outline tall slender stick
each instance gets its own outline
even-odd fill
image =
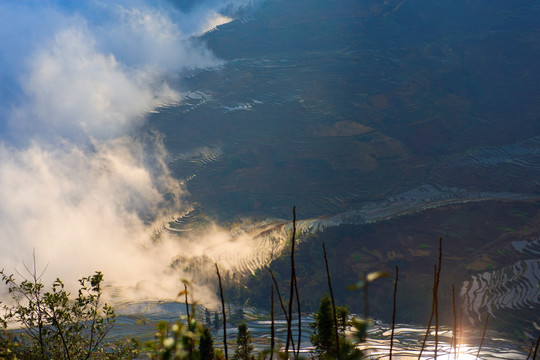
[[[294,256],[295,248],[296,223],[296,217],[295,206],[293,206],[293,228],[291,242],[291,271],[290,290],[290,294],[288,308],[287,331],[288,332],[285,353],[287,357],[288,355],[290,340],[292,337],[292,308],[294,297],[294,289],[296,277],[295,266],[295,260]]]
[[[435,310],[435,290],[437,278],[437,267],[438,266],[434,265],[434,281],[432,290],[433,294],[432,305],[431,312],[426,331],[421,348],[419,353],[418,360],[421,360],[421,356],[425,347],[427,339],[431,326]]]
[[[460,306],[459,327],[459,331],[458,346],[457,353],[459,354],[461,350],[462,337],[463,331],[463,308],[464,307]]]
[[[437,360],[438,346],[439,321],[438,300],[438,291],[440,280],[440,276],[442,264],[442,236],[439,240],[439,254],[438,261],[437,276],[435,292],[435,330],[435,344],[434,359]]]
[[[271,351],[270,360],[274,359],[273,358],[275,345],[275,333],[274,314],[274,288],[272,284],[271,293]]]
[[[225,305],[223,293],[221,277],[217,263],[215,263],[216,270],[218,278],[220,290],[220,294],[222,306],[223,323],[224,337],[224,346],[225,356],[226,360],[228,360],[227,336],[226,322],[226,318]]]
[[[540,335],[537,339],[535,349],[532,360],[536,360],[536,358],[540,342]]]
[[[189,330],[191,327],[189,307],[188,300],[188,295],[187,284],[188,283],[184,282],[185,294],[185,302],[187,317],[187,326]],[[193,345],[192,345],[188,347],[188,360],[193,360]]]
[[[187,316],[188,323],[188,327],[189,327],[190,321],[190,315],[188,301],[188,297],[187,295],[188,291],[186,282],[184,280],[184,286],[185,304]]]
[[[274,283],[278,296],[280,303],[282,309],[287,322],[289,321],[288,318],[288,314],[286,310],[278,287],[277,282],[272,271],[268,267],[268,270]],[[295,344],[291,335],[291,344],[294,352],[295,346]]]
[[[191,325],[189,308],[188,299],[188,295],[187,280],[183,280],[184,287],[185,303],[187,318],[187,328],[191,330]],[[189,346],[188,349],[188,357],[187,355],[188,360],[193,360],[193,346]]]
[[[486,318],[482,335],[481,342],[478,348],[478,352],[476,358],[477,360],[478,358],[484,341],[487,328],[487,326],[489,318],[489,312],[486,317]]]
[[[298,288],[297,279],[295,279],[295,289],[297,302],[298,314],[298,341],[297,352],[296,357],[298,358],[299,356],[301,344],[302,330],[302,325],[300,301],[298,290]]]
[[[389,360],[392,360],[392,356],[394,337],[395,328],[396,310],[397,289],[398,281],[398,275],[399,269],[397,265],[396,264],[395,270],[396,268],[395,275],[394,289],[393,300],[393,306],[392,323],[391,338],[390,347],[390,351]]]
[[[451,350],[454,351],[455,357],[457,353],[456,348],[457,350],[457,316],[456,312],[455,293],[455,288],[453,283],[452,286],[452,297],[453,317],[452,340],[451,341]]]
[[[532,343],[529,350],[528,355],[526,359],[527,360],[529,360],[531,356],[533,353],[533,349],[535,345],[535,343]]]
[[[333,313],[334,323],[334,329],[336,345],[336,351],[337,357],[335,358],[340,358],[340,348],[338,330],[337,317],[333,291],[329,269],[326,250],[324,241],[322,245],[323,246],[323,250],[326,268],[328,283],[331,297]]]
[[[284,305],[282,299],[279,289],[278,285],[277,287],[277,282],[271,269],[268,269],[269,272],[274,283],[280,302],[281,307],[283,311],[287,321],[288,317],[288,313],[287,313]]]

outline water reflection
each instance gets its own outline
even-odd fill
[[[478,346],[481,342],[481,331],[464,330],[461,337],[461,342],[454,348],[452,344],[452,332],[450,328],[443,327],[439,331],[439,339],[437,349],[437,359],[454,360],[463,360],[476,359],[478,354]],[[405,324],[397,324],[395,331],[395,339],[392,359],[417,359],[420,351],[426,330],[422,327]],[[518,346],[505,339],[500,338],[497,334],[488,331],[480,352],[478,359],[484,360],[507,359],[523,359],[526,354],[519,350]],[[388,324],[376,321],[368,332],[368,339],[365,349],[371,359],[389,359],[389,347],[391,332]],[[434,359],[434,353],[435,343],[434,338],[435,332],[431,331],[425,346],[421,359]]]
[[[134,336],[150,340],[155,332],[155,325],[160,319],[172,322],[185,315],[185,304],[175,302],[147,302],[145,303],[128,303],[118,306],[119,318],[111,336],[117,338],[128,336]],[[448,360],[465,360],[476,359],[478,354],[478,347],[481,342],[481,331],[469,330],[463,330],[456,347],[452,346],[452,330],[447,327],[441,327],[438,334],[437,359]],[[407,324],[396,324],[392,358],[398,360],[403,359],[418,359],[419,354],[426,331],[424,327]],[[507,339],[501,338],[499,334],[488,330],[478,358],[479,360],[520,359],[526,358],[526,353],[516,344]],[[389,325],[376,320],[369,328],[367,341],[360,345],[370,359],[384,360],[389,358],[391,330]],[[261,351],[270,348],[270,333],[271,321],[268,314],[255,308],[243,308],[244,317],[252,336],[255,351]],[[309,313],[301,317],[301,352],[307,356],[313,353],[314,349],[310,341],[312,317]],[[275,327],[276,345],[284,347],[287,331],[286,321],[282,317],[275,320]],[[421,359],[425,360],[434,359],[435,334],[433,329],[429,335]],[[228,346],[232,350],[237,330],[237,324],[234,320],[227,323]],[[213,329],[214,343],[216,347],[223,347],[223,329]],[[299,321],[295,319],[292,326],[294,342],[298,343],[299,333],[298,329]],[[204,322],[204,308],[199,308],[198,313],[199,321]],[[231,314],[239,310],[234,307],[228,310]]]

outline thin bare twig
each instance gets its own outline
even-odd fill
[[[290,290],[290,294],[288,307],[287,330],[287,339],[285,352],[286,356],[288,356],[290,341],[292,338],[292,308],[294,297],[294,288],[296,279],[295,262],[294,254],[295,252],[295,246],[296,224],[296,217],[295,206],[293,206],[293,227],[291,241],[291,271]]]
[[[487,328],[487,326],[489,318],[489,312],[486,316],[486,318],[482,335],[481,342],[478,348],[478,352],[476,358],[477,359],[478,359],[482,346],[484,342],[486,332]]]
[[[528,355],[526,359],[527,360],[529,360],[532,354],[533,354],[533,350],[535,345],[535,343],[532,343],[529,350]]]
[[[435,344],[434,359],[437,359],[438,348],[438,344],[439,322],[438,299],[438,290],[440,282],[440,276],[442,264],[442,236],[439,240],[439,254],[438,261],[437,276],[435,292]]]
[[[390,349],[389,360],[392,360],[392,356],[394,337],[395,327],[396,311],[397,295],[398,275],[399,269],[397,265],[396,264],[395,271],[395,280],[394,284],[393,303],[392,326],[391,335]]]
[[[532,359],[532,360],[536,360],[536,358],[540,342],[540,336],[539,336],[536,341],[536,343],[534,353]],[[528,356],[527,360],[530,358]],[[532,352],[532,348],[531,346],[531,350]]]
[[[270,360],[274,359],[273,358],[275,346],[275,333],[274,314],[274,288],[272,284],[271,293],[271,351]]]
[[[226,360],[228,360],[227,338],[226,324],[226,320],[225,303],[223,294],[222,283],[220,274],[219,269],[217,263],[215,263],[216,270],[218,278],[220,290],[220,295],[221,299],[222,307],[224,334],[224,346],[225,356]]]
[[[274,283],[280,304],[285,317],[287,322],[289,321],[288,314],[285,308],[279,289],[278,285],[273,273],[269,267],[268,270]],[[291,335],[291,345],[294,352],[295,346],[295,345],[294,341]]]
[[[440,276],[442,261],[442,236],[439,240],[439,244],[438,265],[434,265],[434,278],[433,291],[432,308],[430,317],[420,352],[418,358],[420,360],[422,353],[424,349],[434,316],[435,316],[435,340],[434,359],[438,358],[437,357],[438,345],[438,330],[439,326],[438,307],[438,289],[440,280]]]
[[[456,311],[455,292],[455,288],[453,283],[452,285],[452,298],[453,318],[452,336],[451,345],[451,350],[454,351],[455,356],[457,353],[457,316]]]
[[[434,315],[435,309],[435,290],[437,278],[437,267],[438,266],[434,265],[434,281],[432,291],[433,292],[432,305],[431,312],[426,331],[422,344],[421,348],[419,353],[418,360],[421,360],[421,356],[425,347],[431,326]]]
[[[456,357],[457,357],[457,354],[459,354],[461,350],[462,337],[463,329],[462,324],[463,326],[463,308],[464,307],[460,306],[459,326],[459,330],[458,345]]]
[[[188,301],[188,291],[186,281],[183,282],[184,286],[185,304],[187,316],[188,326],[189,328],[190,320],[190,315]]]
[[[295,281],[295,287],[297,303],[298,313],[298,343],[296,357],[298,358],[299,356],[301,343],[302,331],[302,326],[300,300],[298,290],[298,286],[296,278]]]
[[[336,308],[334,298],[333,291],[329,269],[325,244],[323,241],[323,252],[325,261],[328,283],[331,297],[333,313],[334,321],[334,329],[336,345],[336,353],[338,359],[340,356],[340,351],[338,329],[337,319]]]

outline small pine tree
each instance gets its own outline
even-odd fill
[[[313,327],[314,331],[310,338],[312,343],[315,347],[316,352],[318,353],[320,357],[330,354],[335,351],[335,340],[334,325],[331,301],[327,293],[325,294],[321,300],[319,309],[313,316],[315,321],[310,325]]]
[[[210,330],[206,327],[205,326],[200,337],[199,349],[200,355],[200,359],[203,360],[212,360],[214,359],[214,355],[213,338]]]
[[[251,354],[253,350],[253,346],[251,343],[251,336],[247,326],[245,322],[242,322],[238,327],[238,332],[236,341],[237,345],[235,351],[233,359],[236,360],[253,360],[254,356]]]
[[[338,329],[338,333],[343,336],[345,336],[345,332],[350,323],[349,321],[350,311],[348,306],[337,306],[336,308],[336,312]]]
[[[320,359],[334,359],[336,356],[336,339],[334,327],[334,321],[332,305],[329,297],[326,293],[321,300],[319,309],[313,316],[315,321],[311,325],[314,331],[310,338]],[[336,311],[340,354],[338,358],[347,360],[360,359],[364,359],[362,351],[358,350],[353,343],[349,342],[345,337],[345,332],[350,323],[349,319],[350,313],[348,306],[337,306]]]

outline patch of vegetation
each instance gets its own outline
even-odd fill
[[[508,215],[509,214],[513,216],[525,218],[527,218],[531,215],[526,211],[516,209],[512,209],[508,211]]]
[[[502,226],[498,226],[497,229],[501,230],[499,231],[508,232],[512,232],[516,231],[515,229],[508,227]]]
[[[292,323],[294,309],[299,313],[314,312],[312,341],[319,359],[339,358],[344,359],[361,358],[362,354],[355,350],[357,345],[365,340],[368,315],[367,284],[385,273],[368,269],[382,263],[396,265],[396,286],[397,282],[397,266],[407,268],[413,262],[425,262],[431,271],[431,256],[414,256],[408,241],[403,247],[396,241],[388,252],[374,246],[379,237],[369,236],[370,226],[344,225],[305,240],[297,247],[288,248],[281,257],[270,265],[272,280],[266,269],[262,269],[248,279],[249,292],[237,274],[225,272],[219,282],[228,301],[234,303],[247,303],[274,309],[274,300],[268,296],[270,287],[278,292],[283,312],[288,323]],[[0,359],[183,359],[222,359],[228,356],[215,348],[210,328],[223,329],[225,304],[220,315],[206,311],[204,315],[205,324],[195,318],[195,304],[191,305],[192,313],[174,323],[159,322],[154,340],[142,344],[136,340],[130,339],[108,343],[104,341],[105,335],[113,325],[116,318],[113,308],[101,302],[103,274],[99,273],[80,279],[80,289],[73,295],[66,291],[60,278],[53,282],[48,292],[34,268],[28,279],[19,280],[4,272],[0,273],[13,299],[13,305],[5,305],[6,314],[0,318]],[[400,321],[408,322],[407,317],[423,320],[424,313],[429,311],[429,295],[433,279],[423,274],[413,274],[417,287],[412,286],[405,271],[404,279],[407,296],[400,298]],[[230,323],[240,324],[236,342],[236,359],[266,358],[275,354],[278,359],[299,358],[298,348],[278,348],[273,340],[269,349],[253,355],[249,330],[243,321],[244,315],[241,307],[233,314],[229,309]],[[370,295],[378,295],[370,304],[370,313],[378,317],[381,312],[388,312],[388,300],[391,291],[389,282],[385,281],[370,289]],[[513,326],[501,330],[512,331],[522,324],[516,310],[505,324],[500,321],[492,327]],[[450,306],[444,303],[444,291],[440,294],[432,292],[441,316]],[[357,310],[364,306],[364,318],[351,318],[349,305],[355,306]],[[17,321],[23,326],[21,332],[7,331],[7,321]],[[339,265],[334,281],[334,292],[331,287],[329,264]],[[444,276],[439,280],[441,254],[435,284],[442,289],[446,287]],[[356,340],[350,342],[344,338],[345,329],[352,330]],[[345,288],[350,284],[363,291],[364,297]],[[466,247],[452,239],[447,246],[454,246],[462,251]],[[502,255],[507,253],[505,249],[493,246],[492,250]],[[324,245],[324,258],[321,249],[323,241],[328,243],[328,259]],[[450,257],[443,262],[445,271],[453,261]],[[325,294],[325,282],[329,283],[331,297]],[[292,238],[291,244],[295,244],[295,230],[288,233]],[[343,307],[335,306],[334,299],[349,306]],[[422,241],[418,248],[434,247]],[[355,263],[351,260],[362,257],[362,263]],[[390,252],[405,255],[389,257]],[[289,325],[288,338],[292,340],[292,332]],[[289,311],[285,308],[288,293]],[[404,240],[414,238],[405,233]],[[298,262],[293,260],[296,252]],[[187,302],[187,283],[185,293]]]
[[[29,278],[18,280],[12,275],[0,270],[0,275],[13,301],[13,305],[3,305],[4,314],[0,321],[5,330],[8,322],[16,322],[22,326],[21,332],[0,334],[0,353],[6,359],[30,359],[34,360],[49,359],[107,359],[134,358],[138,353],[138,341],[132,340],[107,344],[103,344],[104,339],[115,321],[116,315],[112,307],[101,302],[103,274],[99,272],[79,280],[80,287],[75,298],[66,290],[64,284],[59,278],[54,281],[49,291],[45,291],[45,286],[41,282],[34,263],[33,271],[28,270]]]

